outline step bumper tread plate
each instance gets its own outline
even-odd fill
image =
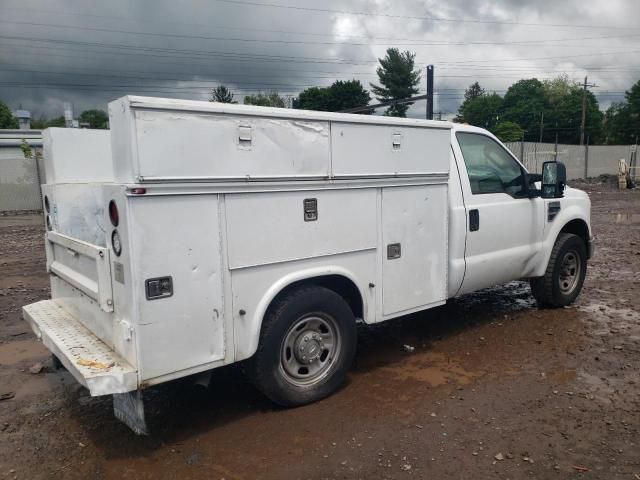
[[[43,343],[62,363],[78,382],[87,387],[92,396],[131,392],[138,389],[137,372],[138,371],[74,317],[62,308],[53,300],[44,300],[23,307],[23,317],[30,325],[37,336]]]

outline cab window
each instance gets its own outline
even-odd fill
[[[521,196],[525,193],[524,188],[524,173],[522,168],[515,160],[501,145],[491,138],[482,134],[458,132],[456,136],[461,149],[469,180],[472,194],[505,193],[515,197]]]

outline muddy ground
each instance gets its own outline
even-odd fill
[[[289,410],[277,408],[246,383],[238,367],[217,370],[208,389],[185,380],[147,391],[149,421],[153,436],[138,438],[112,417],[110,398],[92,398],[64,372],[53,370],[46,350],[36,340],[20,317],[20,306],[48,296],[40,217],[0,217],[0,394],[13,393],[15,397],[0,401],[0,478],[185,479],[298,479],[345,478],[513,479],[530,478],[640,479],[640,191],[616,192],[610,184],[593,183],[580,185],[591,193],[597,254],[590,264],[586,284],[577,304],[561,310],[537,310],[526,283],[517,282],[451,301],[447,306],[361,331],[357,362],[344,389],[320,403]],[[36,362],[45,364],[40,374],[29,373]],[[404,344],[416,348],[406,352]]]

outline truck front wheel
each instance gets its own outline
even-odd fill
[[[310,403],[330,395],[344,383],[347,371],[354,358],[356,346],[356,327],[354,315],[346,301],[332,290],[318,286],[307,286],[294,290],[272,304],[263,322],[258,350],[249,362],[248,371],[256,387],[277,404],[289,407]]]
[[[585,242],[578,236],[573,234],[561,233],[554,244],[546,271],[544,276],[530,279],[531,291],[539,306],[544,307],[556,308],[565,306],[574,302],[581,290],[585,279],[587,263],[587,252]]]

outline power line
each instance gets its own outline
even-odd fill
[[[356,62],[341,58],[313,57],[258,54],[251,54],[235,52],[215,51],[184,49],[174,49],[99,42],[85,42],[69,40],[46,38],[40,38],[0,35],[0,38],[33,42],[55,43],[68,45],[91,46],[101,48],[106,48],[130,50],[141,50],[146,56],[151,54],[147,52],[155,52],[164,53],[179,55],[183,57],[187,55],[199,57],[220,56],[226,59],[234,59],[268,61],[282,61],[302,63],[318,63],[356,65],[377,64],[378,60],[364,60]],[[540,57],[528,57],[504,59],[455,61],[433,61],[438,64],[451,65],[470,64],[492,62],[512,62],[536,60],[546,60],[601,56],[622,55],[639,53],[640,50],[627,50],[623,51],[603,52],[594,52],[583,54]]]
[[[254,74],[222,72],[216,73],[191,74],[191,78],[179,77],[162,78],[155,76],[143,76],[129,75],[126,73],[145,72],[137,71],[118,71],[110,70],[106,71],[96,70],[91,73],[84,71],[71,70],[66,69],[62,71],[44,70],[38,70],[15,68],[6,68],[14,66],[34,66],[31,64],[4,64],[0,74],[4,72],[62,75],[109,77],[112,78],[127,78],[141,80],[156,80],[186,82],[205,81],[210,81],[212,80],[201,79],[197,80],[192,77],[212,76],[216,78],[216,82],[221,78],[225,78],[241,76],[241,77],[278,78],[291,78],[293,75],[265,75],[264,73]],[[301,76],[297,78],[318,79],[343,80],[354,80],[353,76],[347,72],[332,72],[336,75],[313,75],[309,77]],[[489,78],[523,78],[521,75],[438,75],[442,78],[474,78],[478,79]],[[147,72],[145,73],[164,74],[172,74],[176,72]],[[360,73],[357,75],[364,75],[373,76],[377,74],[373,73]],[[486,87],[490,90],[494,92],[506,90],[497,90]],[[338,77],[338,75],[347,75],[343,77]],[[539,75],[539,78],[546,79]],[[306,84],[300,86],[310,86]]]
[[[585,66],[578,70],[572,70],[558,69],[548,72],[532,70],[531,67],[502,67],[487,65],[470,67],[464,66],[459,66],[447,67],[446,65],[438,68],[445,70],[455,70],[490,72],[501,72],[495,76],[489,75],[469,75],[469,77],[480,78],[503,78],[505,73],[512,73],[525,72],[518,74],[523,77],[528,77],[544,75],[555,75],[559,73],[583,73],[586,71],[598,71],[607,73],[630,72],[640,72],[640,68],[624,68],[605,66]],[[104,52],[68,49],[69,48],[23,45],[4,44],[0,47],[11,47],[20,49],[53,50],[72,51],[77,53],[70,55],[47,53],[47,58],[52,57],[71,58],[76,59],[84,57],[92,60],[96,60],[95,55],[83,55],[91,52],[118,55],[118,52]],[[278,72],[295,72],[314,75],[318,73],[323,74],[331,74],[361,76],[375,76],[377,75],[374,71],[365,72],[361,72],[314,70],[307,69],[303,70],[296,69],[278,68]],[[161,62],[170,65],[187,65],[191,67],[192,63]],[[245,76],[262,76],[265,74],[253,74],[246,72],[236,73]],[[148,70],[142,73],[161,73],[173,74],[176,72],[149,72]],[[39,55],[36,53],[21,53],[20,56],[29,55]],[[24,64],[13,64],[25,66]],[[452,75],[449,77],[459,77]],[[209,74],[204,72],[203,75]]]
[[[53,84],[49,83],[43,84],[27,84],[20,82],[0,82],[0,86],[24,89],[67,89],[91,91],[95,90],[99,90],[103,92],[116,92],[126,94],[130,94],[141,91],[154,92],[173,93],[186,92],[194,94],[198,93],[207,94],[211,93],[211,88],[189,87],[184,87],[132,85],[87,84]],[[233,93],[237,91],[248,93],[255,93],[272,91],[272,89],[246,88],[232,88]],[[276,90],[281,94],[297,94],[298,90]]]
[[[56,54],[47,53],[47,58],[55,56],[78,59],[84,56],[79,54],[94,53],[110,55],[143,55],[136,53],[104,52],[93,50],[80,50],[61,47],[21,45],[4,43],[0,48],[9,47],[20,49],[50,50],[61,51],[78,52],[72,55]],[[496,72],[501,72],[500,78],[504,72],[533,72],[531,67],[484,65],[468,66],[463,64],[451,66],[445,65],[438,68],[445,70],[483,71]],[[582,73],[586,71],[623,72],[640,72],[640,68],[621,68],[617,66],[588,66],[583,67],[578,70],[568,70],[556,67],[556,71],[546,72],[524,73],[523,75],[530,75],[547,74],[552,75],[558,73]],[[288,69],[279,68],[279,71],[287,71],[311,73],[347,73],[351,75],[376,75],[374,71],[364,72],[331,72],[307,69],[303,70]],[[85,58],[96,60],[95,55],[84,55]],[[174,62],[162,62],[171,65],[181,65]],[[35,53],[22,53],[19,55],[38,55]]]
[[[491,45],[512,45],[523,46],[539,44],[551,44],[569,41],[578,41],[599,40],[615,38],[638,38],[640,34],[614,35],[589,37],[554,39],[546,39],[522,41],[515,40],[507,41],[427,41],[423,39],[408,40],[409,43],[388,42],[380,43],[372,43],[371,40],[379,40],[375,38],[362,37],[370,40],[363,43],[359,43],[343,41],[331,41],[317,42],[305,40],[291,40],[233,37],[223,37],[188,34],[177,34],[162,32],[145,32],[94,27],[34,22],[0,20],[0,23],[15,25],[24,25],[42,27],[124,34],[130,35],[203,40],[228,41],[254,43],[291,44],[314,45],[339,45],[362,46],[366,47],[375,46],[464,46]],[[292,33],[294,32],[279,31],[283,33]]]
[[[307,7],[260,2],[245,0],[215,0],[216,2],[240,5],[244,5],[295,10],[302,11],[328,13],[334,13],[358,16],[367,16],[429,21],[484,24],[513,25],[543,27],[556,27],[579,28],[629,30],[635,30],[636,27],[624,26],[602,25],[564,24],[542,23],[493,20],[486,20],[432,16],[423,16],[405,15],[342,10],[314,7]]]
[[[211,86],[181,86],[159,85],[115,84],[89,83],[49,83],[35,83],[13,82],[0,82],[0,86],[6,86],[22,88],[56,88],[93,89],[119,91],[118,89],[130,89],[158,91],[158,89],[177,92],[208,93],[211,91]],[[460,93],[444,93],[437,92],[433,93],[440,98],[451,99],[460,99],[464,98],[464,94]],[[239,87],[231,90],[246,91],[259,91],[270,90],[270,88],[254,88],[248,89]],[[619,96],[624,92],[608,92],[606,96]],[[303,86],[308,85],[290,85],[282,84],[282,86],[288,87]],[[278,84],[259,84],[268,87],[272,87]],[[554,109],[554,111],[562,111],[565,109]]]

